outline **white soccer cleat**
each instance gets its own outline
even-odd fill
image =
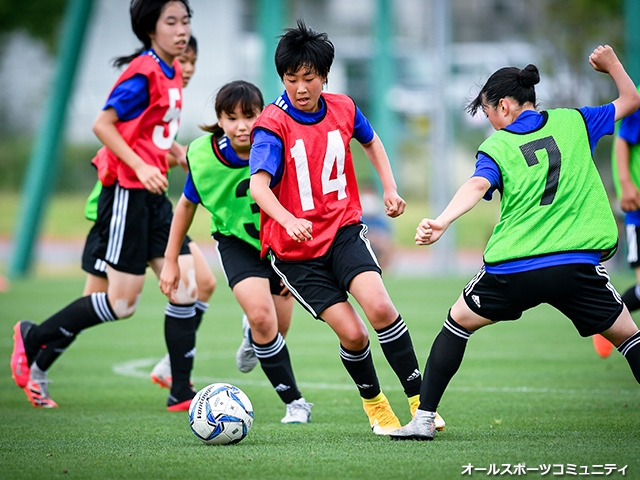
[[[415,440],[422,441],[433,440],[436,428],[435,423],[435,412],[430,412],[426,414],[416,416],[406,425],[389,433],[390,438],[393,440]]]
[[[250,327],[247,316],[243,315],[242,319],[243,335],[243,339],[241,344],[236,353],[236,364],[238,369],[243,373],[247,373],[253,370],[257,364],[258,360],[250,340]]]
[[[172,385],[172,375],[170,359],[168,352],[154,367],[150,375],[152,383],[158,384],[160,388],[164,388],[171,389]]]
[[[281,423],[288,424],[311,423],[311,409],[314,405],[308,402],[302,397],[286,405],[286,415],[281,419]]]

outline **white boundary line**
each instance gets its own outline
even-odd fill
[[[575,389],[539,388],[522,386],[518,387],[456,387],[448,388],[447,391],[462,392],[487,392],[510,393],[541,394],[555,393],[562,394],[574,394],[578,395],[593,394],[605,395],[618,394],[636,396],[640,395],[640,390]],[[158,358],[144,358],[116,364],[112,367],[112,371],[118,375],[130,377],[149,379],[151,367],[157,363]],[[222,382],[240,386],[246,385],[251,386],[272,387],[268,380],[256,380],[245,378],[215,378],[214,377],[194,377],[193,380],[202,384],[208,384],[216,382]],[[299,382],[299,387],[305,389],[332,390],[355,390],[354,384]],[[388,391],[401,390],[401,385],[391,386],[385,385],[383,390]]]

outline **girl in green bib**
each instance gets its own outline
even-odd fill
[[[211,234],[215,238],[225,278],[247,318],[247,341],[275,390],[286,406],[286,415],[282,418],[281,423],[309,423],[312,405],[304,399],[297,386],[284,337],[289,328],[293,307],[293,298],[283,286],[268,261],[260,259],[259,209],[249,194],[250,173],[249,168],[250,138],[251,128],[264,106],[262,94],[253,84],[243,81],[234,81],[223,86],[216,95],[215,109],[218,120],[216,124],[202,128],[209,133],[195,140],[188,146],[187,157],[189,172],[182,195],[176,207],[165,254],[165,265],[160,276],[160,289],[171,299],[176,290],[180,276],[178,257],[181,245],[193,220],[198,204],[202,204],[211,214]]]
[[[418,226],[415,239],[418,245],[428,245],[437,241],[453,221],[470,210],[483,198],[490,199],[496,190],[501,194],[501,213],[484,253],[484,266],[467,285],[449,313],[441,331],[433,343],[423,378],[418,411],[410,423],[390,434],[392,439],[432,440],[435,432],[435,411],[449,382],[460,367],[469,336],[479,328],[499,322],[519,319],[524,311],[543,303],[549,304],[568,316],[582,337],[601,334],[615,345],[627,360],[636,379],[640,383],[640,333],[601,262],[615,254],[618,239],[616,223],[592,157],[597,142],[604,134],[613,134],[615,122],[640,108],[640,95],[610,46],[598,46],[588,59],[595,71],[609,73],[620,94],[613,102],[597,107],[536,111],[535,85],[541,80],[534,64],[525,68],[505,67],[495,72],[467,108],[472,115],[481,109],[496,131],[479,147],[475,173],[458,191],[437,219],[423,219]]]

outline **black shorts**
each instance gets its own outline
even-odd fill
[[[270,290],[273,295],[280,295],[283,289],[281,280],[272,268],[268,260],[260,259],[260,251],[253,246],[238,237],[223,235],[219,233],[215,233],[213,237],[217,242],[217,247],[220,258],[223,271],[228,283],[229,287],[233,289],[236,284],[249,277],[267,278],[270,282]]]
[[[273,267],[299,303],[317,319],[321,319],[321,313],[329,307],[333,305],[347,300],[350,283],[356,275],[368,271],[382,272],[375,255],[366,236],[367,228],[365,224],[356,224],[343,227],[339,229],[329,251],[322,257],[307,260],[291,262],[280,260],[271,252],[271,259]]]
[[[626,229],[627,255],[627,262],[629,263],[630,267],[634,269],[640,267],[640,261],[639,257],[640,247],[639,243],[640,233],[640,227],[632,224],[625,225]]]
[[[96,256],[95,251],[96,248],[99,243],[99,231],[95,223],[94,223],[86,239],[82,255],[82,269],[88,273],[102,278],[106,278],[106,262]]]
[[[516,320],[520,318],[523,312],[540,304],[547,303],[557,309],[570,319],[581,336],[585,337],[602,332],[610,327],[622,312],[623,304],[621,297],[610,282],[609,275],[603,265],[575,264],[567,264],[511,274],[488,274],[483,267],[463,290],[463,298],[471,310],[477,314],[493,321]]]
[[[98,216],[94,226],[97,230],[98,240],[91,253],[96,258],[102,259],[117,271],[139,275],[144,274],[149,261],[164,256],[172,219],[172,210],[171,203],[165,195],[153,194],[143,189],[130,189],[122,188],[117,183],[108,187],[103,187],[98,202]],[[182,244],[180,254],[190,254],[186,238]]]

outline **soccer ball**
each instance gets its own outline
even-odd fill
[[[214,383],[200,390],[193,399],[189,408],[189,420],[192,431],[200,440],[207,444],[220,445],[238,443],[247,436],[253,424],[254,416],[252,405],[246,394],[237,387],[226,383]]]

